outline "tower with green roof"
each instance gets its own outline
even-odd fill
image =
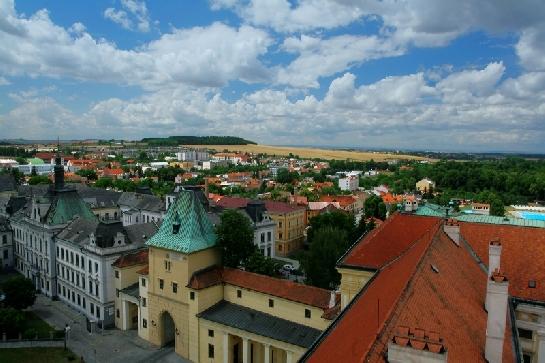
[[[197,271],[220,264],[220,253],[216,246],[216,237],[213,226],[201,202],[193,191],[183,189],[169,208],[157,233],[150,238],[146,243],[149,248],[148,298],[149,302],[149,341],[156,345],[162,346],[174,341],[176,353],[186,358],[198,356],[198,342],[190,340],[198,337],[198,322],[196,316],[201,308],[208,307],[208,303],[220,298],[211,296],[204,300],[189,289],[187,286],[192,275]]]

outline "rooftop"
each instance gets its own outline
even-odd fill
[[[306,348],[310,347],[315,340],[321,333],[319,330],[283,319],[255,310],[235,304],[224,301],[220,302],[206,310],[198,315],[199,318],[211,321],[262,336],[270,338]]]
[[[201,203],[193,191],[181,190],[174,202],[170,207],[157,233],[152,236],[146,243],[148,246],[157,247],[180,252],[188,254],[212,247],[216,245],[216,238],[214,229]]]
[[[122,255],[111,265],[118,268],[123,268],[133,266],[146,264],[147,267],[148,263],[148,248],[144,248]]]

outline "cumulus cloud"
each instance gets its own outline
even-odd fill
[[[142,32],[148,32],[150,29],[150,19],[145,1],[129,0],[121,0],[121,5],[122,9],[108,8],[104,11],[104,17],[120,25],[124,28],[130,30],[134,30]]]
[[[228,81],[237,79],[247,82],[257,82],[266,80],[270,76],[269,72],[259,59],[267,50],[272,41],[266,32],[247,26],[242,26],[237,29],[221,23],[214,23],[206,27],[198,27],[187,29],[175,29],[157,39],[134,50],[121,50],[114,44],[102,39],[94,39],[78,22],[68,30],[54,24],[46,10],[40,10],[28,18],[15,14],[12,2],[10,7],[4,4],[0,10],[0,74],[9,75],[25,75],[33,77],[43,76],[57,78],[65,77],[86,81],[95,81],[125,85],[138,85],[147,88],[165,87],[182,83],[197,86],[216,87],[225,85]]]
[[[20,129],[44,123],[58,127],[73,117],[75,124],[95,128],[93,135],[125,138],[182,133],[193,134],[223,134],[228,132],[266,143],[295,144],[337,144],[371,147],[395,145],[400,148],[409,148],[419,144],[434,149],[501,150],[516,151],[543,150],[545,107],[545,74],[540,73],[503,80],[504,65],[500,63],[491,63],[481,69],[452,72],[436,82],[427,81],[424,72],[393,77],[386,77],[374,83],[357,86],[357,76],[347,72],[331,82],[324,97],[320,99],[310,95],[293,98],[288,91],[264,89],[245,94],[239,100],[227,101],[218,91],[182,87],[162,89],[128,100],[112,98],[95,103],[84,113],[76,116],[51,101],[37,107],[42,97],[22,99],[16,110],[1,118],[0,123],[15,120]],[[472,97],[458,97],[453,100],[452,96],[465,91],[469,86]],[[46,134],[52,130],[39,129]]]

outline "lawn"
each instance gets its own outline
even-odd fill
[[[40,338],[50,338],[50,331],[55,331],[52,327],[34,313],[29,311],[25,311],[25,320],[23,330],[22,328],[23,333],[28,330],[31,329],[35,330]]]
[[[62,348],[8,348],[4,349],[0,349],[0,362],[5,363],[38,363],[36,362],[45,363],[70,362],[74,362],[78,361],[77,357],[69,350],[65,350]]]

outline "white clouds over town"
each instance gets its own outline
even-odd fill
[[[13,105],[0,114],[0,131],[9,137],[21,137],[21,130],[35,130],[24,137],[53,137],[52,129],[70,126],[60,134],[69,137],[88,137],[74,132],[86,130],[89,136],[139,138],[144,136],[183,134],[233,134],[265,143],[288,144],[316,144],[406,148],[412,145],[434,148],[544,151],[545,126],[545,4],[541,1],[489,1],[467,0],[446,3],[429,0],[411,1],[302,0],[291,4],[284,0],[210,1],[211,13],[230,11],[239,22],[215,20],[196,26],[173,26],[134,47],[122,46],[105,34],[97,33],[82,19],[65,26],[56,23],[54,13],[45,9],[29,14],[18,13],[12,1],[0,0],[0,90],[11,87],[16,79],[40,79],[52,84],[62,81],[79,82],[82,88],[94,83],[139,89],[138,95],[110,95],[90,102],[83,111],[72,109],[68,100],[47,95],[12,99]],[[508,45],[516,62],[508,66],[504,59],[480,60],[469,57],[464,66],[451,67],[444,62],[396,74],[385,74],[367,81],[367,64],[411,54],[416,49],[446,49],[460,37],[473,32],[483,32],[494,41],[494,37],[508,36],[513,41]],[[125,32],[150,34],[155,15],[144,1],[123,0],[103,8],[99,15]],[[229,93],[237,82],[247,86],[233,96]]]

